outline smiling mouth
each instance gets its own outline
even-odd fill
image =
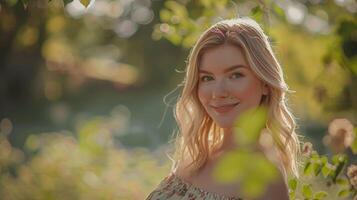
[[[235,103],[235,104],[220,106],[218,107],[214,106],[210,106],[218,113],[220,113],[220,114],[229,112],[238,105],[239,105],[239,103]]]

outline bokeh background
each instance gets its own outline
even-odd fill
[[[242,0],[237,1],[191,0],[168,1],[156,0],[62,0],[1,0],[0,8],[0,199],[143,199],[169,171],[171,162],[167,155],[172,152],[174,132],[177,128],[172,110],[180,91],[187,57],[190,49],[201,32],[211,24],[222,19],[240,16],[248,16],[258,21],[269,36],[275,52],[284,70],[286,79],[292,91],[288,96],[291,107],[297,118],[298,132],[322,154],[332,154],[322,143],[330,122],[335,118],[345,118],[356,124],[357,114],[357,3],[353,0],[278,0],[254,1]]]

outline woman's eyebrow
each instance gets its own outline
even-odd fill
[[[224,73],[230,72],[236,69],[241,68],[246,68],[246,66],[244,65],[238,64],[240,65],[235,65],[231,66],[224,70]],[[213,74],[211,72],[201,69],[199,69],[199,73]]]

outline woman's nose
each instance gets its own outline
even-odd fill
[[[212,96],[214,99],[217,98],[223,98],[228,97],[228,92],[226,86],[225,80],[217,80],[215,84],[212,92]]]

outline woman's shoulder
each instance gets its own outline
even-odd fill
[[[203,187],[195,182],[191,173],[190,170],[191,169],[189,165],[190,163],[186,161],[175,163],[173,167],[168,176],[163,179],[153,192],[150,193],[146,200],[155,200],[159,199],[166,200],[174,200],[178,199],[183,200],[189,199],[204,200],[202,199],[209,200],[240,200],[240,198],[238,197],[224,195],[214,192],[207,190]]]
[[[172,172],[162,180],[158,187],[147,196],[146,200],[187,200],[191,199],[202,200],[243,200],[239,197],[229,196],[222,195],[217,193],[207,191],[189,182],[179,175],[173,172]]]
[[[170,173],[182,178],[183,179],[188,180],[192,175],[191,171],[190,171],[192,168],[192,159],[190,159],[190,156],[186,156],[186,157],[181,158],[183,159],[175,160],[175,161],[172,168],[171,169]]]

